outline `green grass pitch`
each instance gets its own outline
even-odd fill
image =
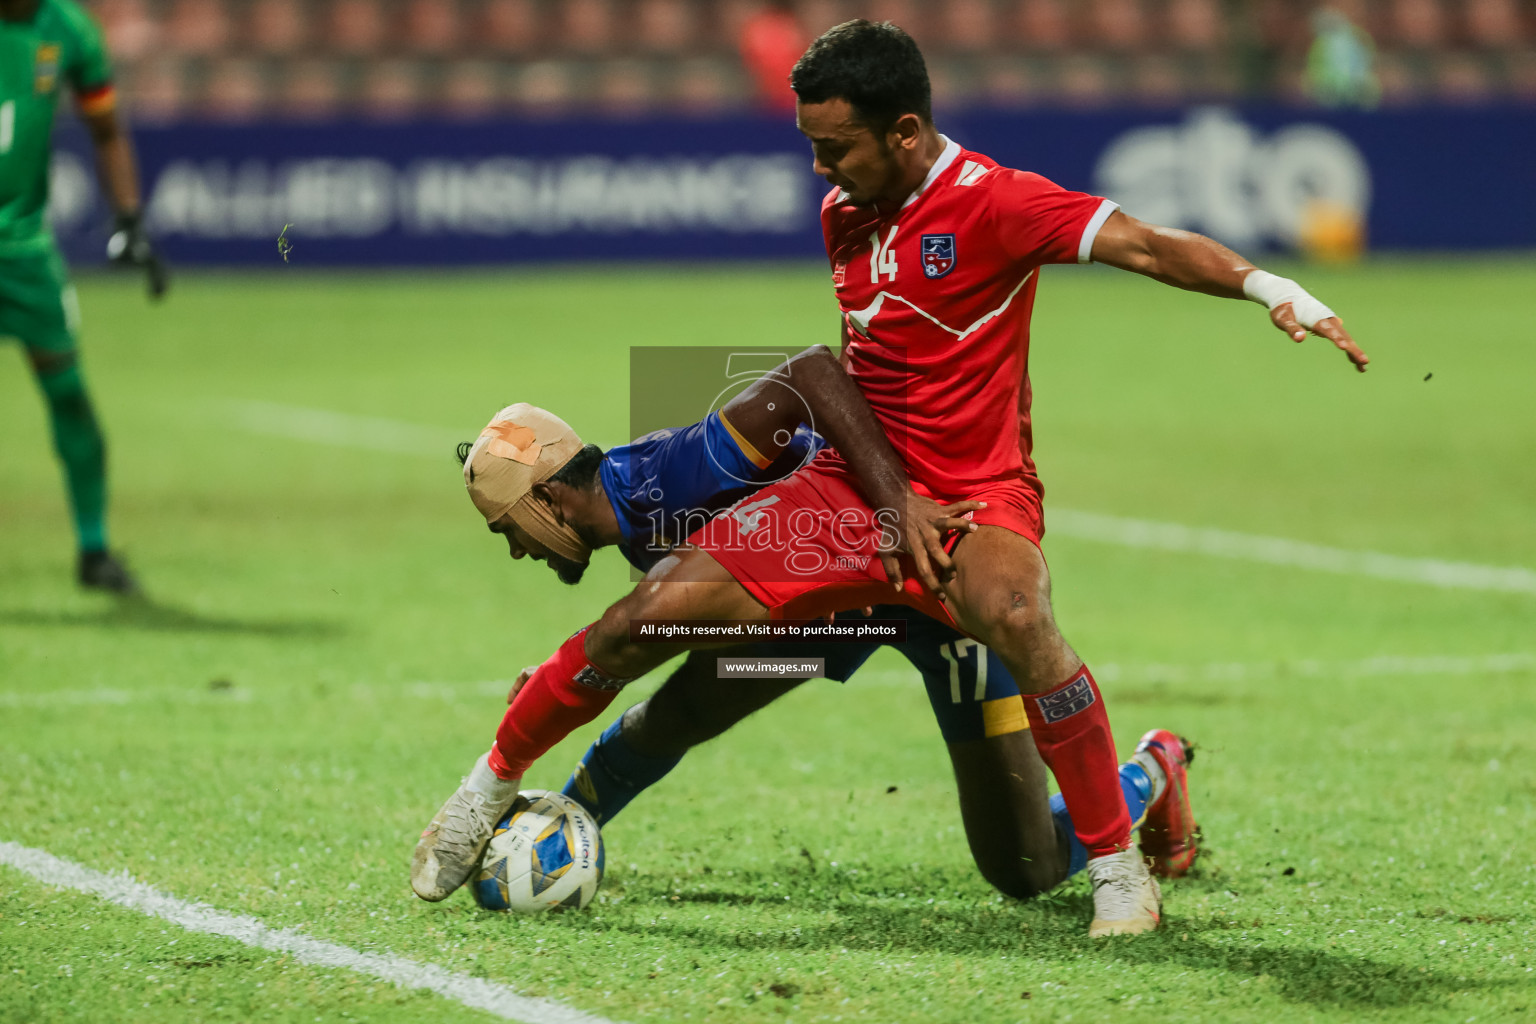
[[[76,591],[63,497],[38,398],[13,345],[0,366],[0,837],[283,928],[496,980],[618,1021],[882,1021],[1490,1022],[1536,1019],[1536,746],[1536,594],[1445,588],[1047,536],[1059,622],[1101,677],[1123,751],[1149,726],[1168,725],[1201,744],[1191,783],[1209,849],[1195,877],[1166,886],[1166,928],[1137,940],[1089,943],[1089,895],[1081,882],[1029,905],[997,898],[970,866],[943,750],[916,679],[892,656],[846,687],[817,681],[695,755],[607,829],[609,877],[588,911],[526,920],[480,912],[465,894],[432,906],[411,896],[406,869],[417,832],[493,734],[506,682],[624,590],[628,574],[610,551],[575,590],[536,565],[513,566],[466,502],[451,448],[507,401],[548,405],[604,446],[625,440],[628,346],[832,343],[836,324],[824,269],[798,266],[372,276],[317,273],[295,264],[267,276],[185,275],[163,308],[149,308],[132,278],[84,279],[85,366],[112,443],[114,534],[157,603],[133,611]],[[1294,347],[1250,304],[1203,299],[1096,268],[1047,270],[1034,323],[1037,452],[1051,508],[1093,511],[1422,558],[1536,568],[1536,350],[1530,343],[1531,262],[1422,260],[1293,272],[1344,315],[1375,362],[1362,378],[1320,340]],[[488,1021],[461,1004],[179,928],[0,867],[0,1021]],[[536,765],[528,785],[556,787],[607,716]],[[379,419],[323,444],[327,420],[288,407]]]

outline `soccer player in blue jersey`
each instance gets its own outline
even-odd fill
[[[507,541],[511,557],[543,559],[567,584],[579,581],[592,549],[615,544],[636,569],[647,571],[709,518],[810,461],[825,441],[799,420],[804,410],[836,420],[838,404],[860,401],[831,352],[819,346],[807,350],[701,421],[683,428],[657,431],[607,451],[561,439],[572,452],[550,476],[528,488],[535,508],[490,523]],[[901,604],[874,608],[873,616],[905,622],[905,640],[892,643],[920,672],[955,771],[968,841],[980,872],[1000,891],[1023,899],[1047,890],[1085,866],[1088,853],[1078,841],[1060,796],[1048,797],[1046,769],[1031,740],[1018,686],[996,654],[954,629]],[[717,676],[716,657],[823,659],[824,677],[847,682],[880,643],[752,643],[722,651],[692,652],[655,694],[620,715],[586,753],[563,789],[606,825],[637,795],[671,771],[688,749],[717,735],[802,683],[805,678],[723,680]],[[1187,744],[1168,730],[1152,730],[1120,772],[1131,821],[1144,824],[1140,846],[1166,878],[1187,872],[1198,851],[1185,771],[1191,755]],[[543,440],[555,439],[536,424],[543,411],[514,405],[497,420],[518,423]],[[948,569],[942,548],[930,550],[938,575]],[[963,522],[948,516],[937,523],[956,528]],[[518,679],[513,695],[532,670]]]

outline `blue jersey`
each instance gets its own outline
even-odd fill
[[[779,457],[768,462],[732,427],[720,411],[690,426],[655,431],[608,451],[598,472],[624,538],[619,548],[632,565],[647,572],[672,547],[686,539],[712,517],[745,496],[807,464],[825,444],[819,435],[802,426]]]
[[[718,412],[690,426],[656,431],[609,451],[598,472],[623,534],[621,549],[632,565],[645,572],[713,516],[747,495],[807,464],[825,444],[818,435],[802,427],[780,457],[769,464]],[[943,736],[949,743],[971,741],[1028,728],[1019,688],[1004,665],[989,649],[949,626],[902,604],[874,608],[874,618],[905,620],[906,641],[892,644],[919,670]],[[762,657],[822,657],[825,677],[844,682],[882,645],[875,643],[761,643],[742,646],[742,655]]]

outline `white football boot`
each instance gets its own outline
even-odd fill
[[[519,779],[501,780],[488,766],[488,754],[480,756],[471,772],[458,789],[438,811],[421,835],[414,852],[411,874],[412,888],[421,899],[434,902],[444,900],[468,879],[479,863],[496,824],[512,807],[518,796]]]
[[[1086,866],[1092,883],[1095,914],[1089,930],[1090,938],[1143,933],[1154,929],[1159,925],[1162,900],[1158,883],[1151,877],[1145,860],[1138,849],[1132,847],[1113,854],[1090,859]]]

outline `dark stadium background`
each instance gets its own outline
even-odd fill
[[[890,18],[912,31],[930,60],[940,127],[968,146],[1082,189],[1103,191],[1144,217],[1204,231],[1249,251],[1297,249],[1347,259],[1361,248],[1458,249],[1536,245],[1536,198],[1528,187],[1530,153],[1536,152],[1536,4],[1528,0],[1354,0],[1325,6],[1349,24],[1371,70],[1357,82],[1330,80],[1319,39],[1324,6],[1302,0],[870,0],[806,0],[778,5],[737,0],[102,0],[91,5],[104,23],[145,166],[150,224],[178,263],[271,264],[285,224],[302,264],[412,264],[817,256],[815,209],[822,191],[793,125],[782,74],[805,39],[846,17]],[[75,262],[99,261],[103,219],[84,140],[66,129],[55,185],[55,221]]]

